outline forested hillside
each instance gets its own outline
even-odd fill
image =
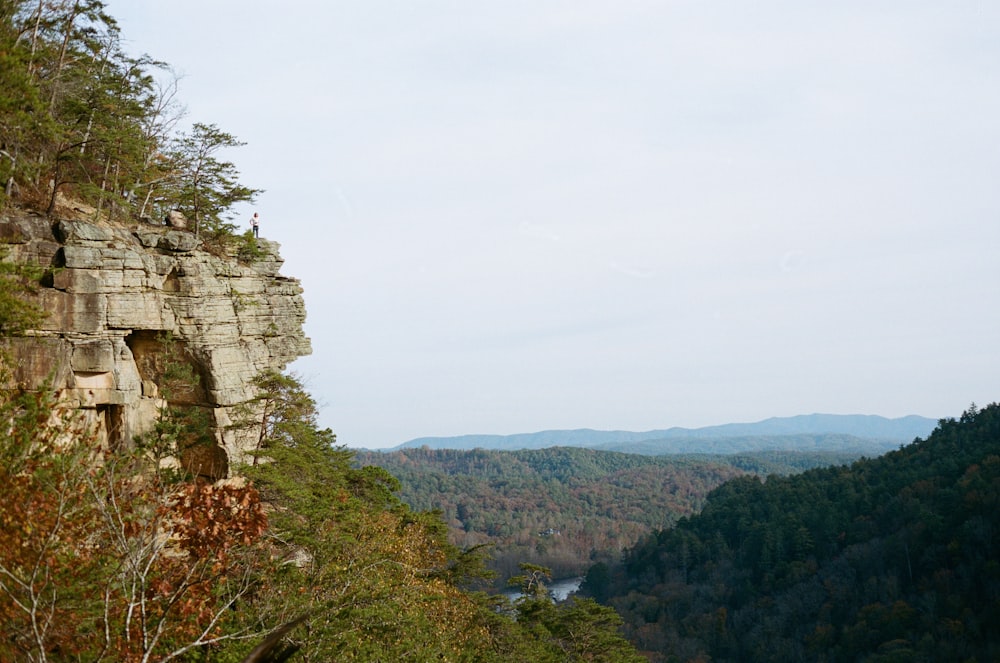
[[[702,512],[647,537],[625,555],[622,565],[593,567],[584,587],[625,616],[629,637],[654,660],[773,661],[804,660],[832,661],[999,660],[1000,649],[1000,405],[971,409],[958,420],[943,420],[930,437],[876,459],[784,477],[740,477],[711,492]]]
[[[577,448],[556,448],[515,451],[406,449],[389,453],[358,452],[357,463],[380,466],[399,479],[401,500],[417,510],[439,509],[449,526],[451,541],[460,547],[489,543],[495,546],[491,565],[503,578],[517,573],[520,561],[549,566],[558,578],[580,575],[596,560],[617,560],[622,549],[636,543],[642,535],[698,511],[709,491],[729,479],[746,473],[787,474],[818,466],[850,462],[858,457],[859,453],[801,453],[780,451],[724,456],[645,456]]]

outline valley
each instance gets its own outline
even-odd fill
[[[358,451],[355,456],[356,466],[377,465],[400,480],[400,499],[417,511],[440,510],[452,543],[461,548],[485,545],[490,546],[490,568],[497,573],[496,588],[504,588],[507,578],[517,574],[519,564],[525,562],[548,567],[556,579],[583,575],[596,562],[612,562],[651,531],[669,526],[700,511],[708,494],[724,482],[743,475],[788,475],[811,468],[848,463],[866,454],[873,455],[899,443],[850,438],[845,451],[829,451],[843,435],[766,437],[770,449],[742,453],[645,455],[572,447],[515,450],[404,448],[389,452]],[[744,438],[706,440],[706,445],[753,448]],[[753,445],[765,447],[764,438],[753,438]]]

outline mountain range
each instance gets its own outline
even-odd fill
[[[858,450],[867,453],[880,453],[929,435],[938,424],[937,420],[914,415],[891,419],[876,415],[811,414],[788,417],[774,417],[753,423],[733,423],[692,429],[679,427],[641,432],[623,431],[602,431],[590,429],[555,430],[507,435],[467,435],[448,437],[419,437],[385,451],[425,447],[433,449],[482,449],[505,450],[539,449],[557,446],[576,447],[650,455],[693,453],[723,454],[767,450],[828,451]]]

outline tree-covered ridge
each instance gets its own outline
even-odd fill
[[[653,534],[629,551],[619,568],[597,567],[585,586],[623,614],[630,637],[655,660],[774,661],[780,660],[871,661],[950,660],[996,660],[1000,654],[1000,575],[997,536],[1000,525],[1000,406],[972,408],[956,420],[943,420],[930,437],[876,459],[859,461],[848,467],[817,469],[792,477],[741,477],[712,491],[701,513]]]
[[[645,456],[578,448],[558,447],[522,451],[405,449],[388,453],[358,452],[356,461],[363,465],[378,465],[400,481],[400,497],[416,510],[440,510],[450,527],[452,542],[463,547],[488,543],[496,546],[492,566],[502,578],[515,574],[520,562],[531,562],[551,568],[559,578],[582,574],[594,560],[610,560],[647,533],[698,511],[709,491],[729,479],[745,473],[787,473],[831,463],[852,461],[857,455],[773,452],[727,456]]]
[[[102,0],[0,0],[0,207],[10,201],[52,214],[65,214],[71,205],[95,218],[163,217],[168,210],[181,211],[199,234],[229,234],[228,209],[237,202],[252,201],[259,192],[240,183],[236,166],[220,157],[225,149],[242,145],[235,137],[209,123],[194,123],[188,132],[177,131],[184,112],[177,98],[177,78],[170,79],[167,65],[146,55],[135,57],[125,51],[119,26]]]

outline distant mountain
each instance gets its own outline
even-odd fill
[[[817,451],[838,450],[848,447],[884,451],[929,435],[937,425],[937,420],[914,415],[893,419],[872,415],[811,414],[788,417],[776,417],[753,423],[735,423],[692,429],[678,427],[642,432],[618,431],[601,431],[589,429],[557,430],[509,435],[469,435],[450,437],[426,437],[414,439],[386,451],[425,447],[436,449],[482,449],[505,450],[538,449],[560,446],[599,449],[651,455],[682,453],[732,453],[776,449]]]
[[[657,456],[664,455],[726,455],[775,451],[790,451],[808,453],[850,453],[856,457],[867,456],[877,456],[897,448],[911,441],[900,438],[875,438],[835,433],[817,434],[705,436],[683,436],[651,439],[634,442],[610,443],[599,445],[598,450]]]

